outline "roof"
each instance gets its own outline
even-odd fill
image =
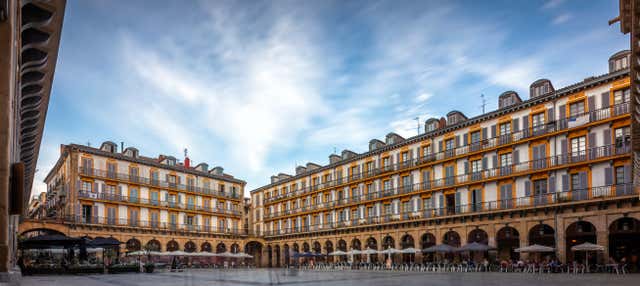
[[[158,168],[166,169],[210,178],[228,182],[246,185],[245,181],[231,177],[228,175],[218,175],[203,171],[194,168],[177,165],[173,166],[162,164],[158,161],[156,159],[142,156],[135,158],[119,153],[112,153],[88,146],[76,144],[71,144],[67,145],[63,145],[64,150],[55,166],[54,166],[45,179],[47,181],[53,173],[53,171],[60,167],[66,156],[68,156],[68,150],[72,149],[95,155],[102,156],[125,161],[152,166]]]
[[[356,156],[333,163],[324,166],[310,171],[304,172],[287,179],[280,180],[275,183],[271,183],[253,190],[250,193],[261,191],[288,182],[297,180],[304,177],[343,165],[348,163],[366,158],[370,156],[382,153],[404,146],[413,144],[424,140],[430,138],[438,136],[469,126],[514,112],[521,110],[571,94],[585,89],[590,88],[623,78],[629,75],[629,68],[593,77],[588,81],[583,81],[573,84],[538,97],[531,98],[525,101],[470,118],[461,122],[408,138],[401,142],[384,146],[377,149],[362,153]]]

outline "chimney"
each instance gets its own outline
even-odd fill
[[[190,161],[189,157],[185,157],[184,161],[184,165],[186,168],[190,168]]]

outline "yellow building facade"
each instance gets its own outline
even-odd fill
[[[640,211],[637,188],[632,185],[632,157],[630,140],[629,51],[622,51],[609,58],[609,72],[557,90],[547,78],[531,83],[529,99],[523,101],[516,92],[508,91],[500,95],[497,110],[470,119],[458,111],[449,112],[446,117],[426,120],[423,134],[408,139],[390,132],[384,140],[371,139],[368,151],[360,154],[347,150],[329,156],[329,164],[324,166],[312,163],[297,167],[294,176],[282,173],[271,177],[271,183],[252,191],[251,230],[264,238],[266,263],[271,267],[294,263],[293,252],[329,253],[336,250],[348,251],[352,249],[423,248],[443,243],[458,247],[471,242],[485,243],[498,248],[497,255],[502,258],[516,258],[515,248],[536,243],[555,247],[557,256],[563,261],[572,260],[571,246],[588,241],[606,246],[605,256],[631,259],[640,255],[639,246],[633,246],[640,234]],[[407,261],[415,258],[405,255],[394,259]],[[429,255],[417,254],[418,259],[430,259]]]

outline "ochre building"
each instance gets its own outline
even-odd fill
[[[329,253],[335,250],[405,248],[412,247],[420,249],[443,243],[458,247],[471,242],[485,243],[497,248],[498,258],[514,258],[519,255],[513,251],[517,247],[538,244],[555,247],[557,257],[562,261],[573,261],[571,246],[589,241],[607,247],[601,257],[623,258],[636,263],[640,254],[640,207],[638,203],[638,188],[632,184],[632,171],[629,63],[629,51],[622,51],[610,57],[608,74],[587,78],[575,84],[557,89],[546,78],[532,82],[527,100],[511,90],[500,94],[497,110],[470,119],[458,111],[449,112],[445,117],[426,120],[424,133],[408,139],[390,132],[383,140],[371,139],[368,151],[360,154],[347,150],[329,156],[329,164],[324,166],[311,163],[296,168],[295,175],[281,174],[271,177],[271,183],[252,191],[251,230],[264,238],[264,260],[268,267],[294,263],[293,252]],[[407,254],[395,260],[432,259],[427,255],[417,254],[416,258]]]
[[[44,216],[27,219],[21,224],[21,234],[26,236],[46,232],[58,232],[68,236],[93,238],[102,237],[112,237],[122,242],[121,253],[143,249],[162,251],[186,251],[235,252],[244,251],[247,234],[243,226],[244,194],[245,182],[223,172],[223,167],[210,168],[205,162],[192,166],[188,156],[180,163],[175,157],[162,155],[155,158],[142,156],[136,148],[130,147],[120,151],[115,143],[105,142],[98,148],[73,144],[61,146],[59,159],[45,179],[48,189],[45,201]]]

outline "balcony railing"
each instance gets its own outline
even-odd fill
[[[142,177],[142,176],[113,172],[113,171],[91,168],[79,167],[79,172],[81,175],[97,177],[104,179],[118,180],[130,183],[142,184],[154,187],[175,189],[185,191],[207,195],[211,195],[231,199],[239,199],[240,195],[238,192],[230,191],[221,192],[221,191],[209,188],[200,187],[191,185],[179,184],[172,182],[158,180],[158,179]]]
[[[197,225],[189,224],[180,224],[176,223],[155,221],[135,220],[121,218],[93,216],[89,217],[83,216],[66,216],[63,221],[66,223],[100,225],[106,225],[114,227],[128,227],[159,230],[178,231],[221,234],[241,235],[245,234],[244,230],[241,230],[233,228],[226,228],[222,226]]]
[[[169,201],[140,198],[138,197],[132,197],[106,193],[96,193],[85,190],[79,190],[78,195],[81,198],[101,200],[126,203],[133,203],[152,206],[158,206],[191,210],[199,209],[198,210],[220,214],[227,214],[239,216],[242,213],[238,210],[233,210],[221,208],[213,208],[206,206],[199,206]]]
[[[424,164],[451,159],[460,156],[467,156],[473,153],[482,152],[503,145],[522,142],[540,136],[581,126],[587,124],[608,119],[614,117],[624,115],[629,113],[629,103],[622,103],[610,107],[586,112],[574,115],[541,125],[529,127],[529,128],[501,135],[465,145],[435,153],[425,155],[421,157],[397,163],[377,167],[358,174],[352,174],[343,178],[339,178],[319,184],[290,192],[286,194],[281,194],[263,199],[264,204],[279,200],[298,196],[312,192],[358,181],[386,173],[410,168],[420,166]]]
[[[504,199],[479,203],[471,204],[447,206],[434,208],[421,208],[405,210],[401,212],[369,216],[361,218],[353,218],[336,222],[327,222],[323,224],[317,224],[309,225],[303,228],[285,228],[275,231],[265,231],[265,236],[273,236],[285,234],[299,233],[329,230],[352,226],[360,226],[418,219],[424,219],[458,215],[497,211],[511,210],[536,207],[542,207],[560,204],[593,200],[599,200],[611,198],[633,196],[638,195],[638,190],[634,189],[632,183],[624,183],[615,185],[595,187],[562,192],[554,192],[508,199]]]
[[[630,145],[608,145],[588,149],[581,151],[552,156],[540,159],[522,162],[506,166],[500,166],[476,172],[432,180],[399,187],[383,189],[379,191],[372,192],[358,196],[354,196],[347,198],[342,198],[324,203],[325,208],[330,209],[335,207],[368,200],[372,200],[421,191],[432,190],[436,190],[455,187],[465,184],[479,182],[485,180],[494,180],[514,176],[524,175],[531,172],[535,172],[542,169],[546,170],[553,168],[586,162],[592,160],[597,160],[609,157],[628,154],[630,151]],[[284,215],[292,214],[304,211],[299,209],[293,209],[282,212],[266,212],[265,215],[268,219]],[[322,209],[319,205],[309,207],[315,210]]]

